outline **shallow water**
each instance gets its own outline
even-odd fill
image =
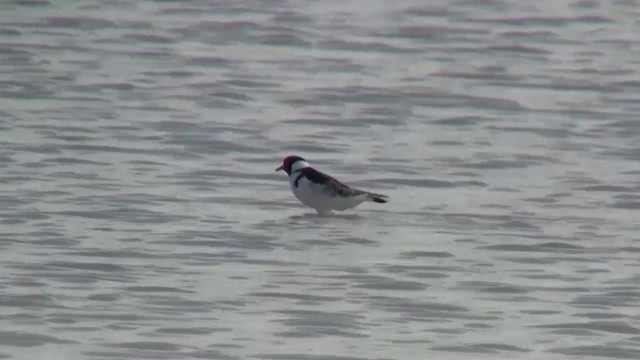
[[[289,359],[330,360],[447,358],[526,359],[640,359],[640,241],[638,237],[640,133],[640,5],[630,1],[546,1],[530,4],[517,1],[334,1],[110,1],[59,2],[37,0],[3,2],[0,6],[0,177],[0,268],[0,359]],[[387,205],[367,204],[332,218],[319,217],[294,201],[283,174],[272,171],[290,152],[305,156],[312,164],[352,185],[391,196]]]

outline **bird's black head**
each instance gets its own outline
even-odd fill
[[[292,166],[295,162],[300,161],[306,161],[301,157],[296,155],[292,155],[284,158],[281,166],[280,166],[275,170],[277,171],[284,170],[289,176],[291,173]]]

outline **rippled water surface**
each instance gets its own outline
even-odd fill
[[[634,1],[540,1],[300,0],[86,1],[8,0],[0,2],[0,303],[0,359],[262,359],[266,360],[463,359],[640,359],[640,162],[640,4]],[[284,175],[273,171],[285,155],[295,153],[349,184],[391,196],[388,205],[369,203],[335,217],[320,217],[294,200]]]

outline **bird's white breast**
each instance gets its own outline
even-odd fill
[[[330,196],[327,194],[325,186],[311,182],[303,176],[297,181],[297,187],[296,184],[296,180],[300,174],[298,173],[293,173],[289,178],[289,185],[295,197],[305,205],[315,208],[330,208],[329,200]]]

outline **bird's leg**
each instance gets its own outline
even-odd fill
[[[318,215],[321,216],[329,216],[333,214],[331,210],[327,209],[318,209],[320,208],[316,209]]]

